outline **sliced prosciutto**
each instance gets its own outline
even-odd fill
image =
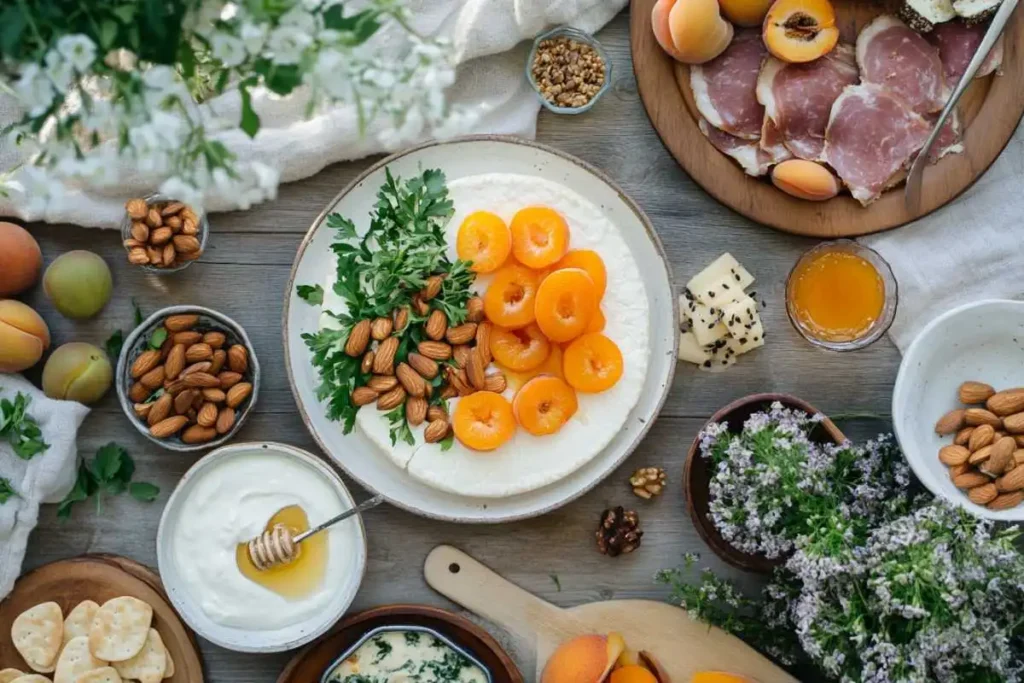
[[[941,111],[945,104],[948,94],[938,49],[894,16],[880,15],[862,30],[856,41],[856,55],[863,83],[870,83],[883,87],[895,96],[903,100],[914,112],[923,115]]]
[[[820,159],[824,148],[826,127],[833,104],[845,87],[857,83],[859,78],[853,46],[841,44],[824,57],[809,63],[787,64],[771,56],[763,64],[757,83],[756,93],[758,101],[765,107],[765,117],[773,121],[790,152],[798,158],[816,161]]]
[[[922,147],[930,132],[931,125],[886,89],[871,83],[846,87],[834,104],[826,133],[826,142],[823,158],[834,169],[856,199],[866,206],[877,198],[882,192],[902,178],[905,166]]]
[[[777,164],[793,157],[793,155],[786,145],[784,136],[771,118],[766,114],[764,118],[759,146],[769,157],[772,164]]]
[[[764,108],[756,99],[755,89],[760,67],[767,52],[758,30],[743,30],[736,33],[733,41],[721,55],[702,65],[695,65],[690,68],[691,85],[698,111],[711,125],[736,137],[748,140],[760,139],[763,122]]]
[[[748,140],[729,134],[710,124],[702,116],[699,120],[699,127],[702,132],[716,149],[734,159],[749,176],[760,176],[766,174],[774,162],[772,155],[761,148],[758,140]]]
[[[947,155],[963,153],[964,148],[962,142],[961,129],[958,112],[954,110],[944,125],[942,132],[936,140],[929,152],[929,162],[934,163]],[[933,115],[925,118],[932,126],[938,120],[938,115]]]
[[[987,30],[989,22],[970,24],[957,20],[937,25],[934,30],[926,36],[928,41],[938,48],[943,67],[946,84],[950,88],[954,88],[959,81],[978,48]],[[976,78],[980,78],[997,71],[1001,66],[1003,55],[1003,40],[1001,35],[977,73]]]

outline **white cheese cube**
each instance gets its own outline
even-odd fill
[[[754,282],[754,278],[730,253],[724,253],[688,282],[687,288],[700,303],[707,305],[722,305],[735,300],[743,296],[743,290]]]
[[[758,312],[756,301],[746,295],[744,298],[723,307],[723,323],[728,329],[730,336],[730,346],[738,356],[764,345],[764,334],[763,325]]]
[[[715,306],[706,306],[696,302],[693,307],[691,322],[691,330],[700,346],[708,346],[728,336],[728,330],[722,322],[722,308]]]
[[[694,334],[690,331],[680,333],[679,343],[678,358],[684,361],[699,365],[710,358],[710,354],[697,340]]]
[[[736,363],[737,356],[733,348],[731,348],[729,339],[724,339],[718,341],[706,349],[709,353],[709,358],[702,363],[699,367],[703,370],[714,373],[718,372],[722,372],[726,370]]]

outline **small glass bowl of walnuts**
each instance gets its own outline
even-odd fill
[[[612,62],[602,45],[591,34],[565,25],[538,35],[535,40],[526,64],[526,76],[544,107],[557,114],[580,114],[590,110],[610,87],[612,74]]]
[[[155,312],[128,336],[118,360],[115,385],[122,409],[139,432],[161,447],[180,452],[196,451],[222,445],[238,431],[256,403],[260,380],[260,367],[251,343],[242,327],[225,315],[201,306],[173,306]]]
[[[209,230],[206,214],[195,211],[191,206],[160,194],[152,194],[145,197],[128,200],[125,205],[125,214],[121,226],[121,234],[129,263],[158,274],[167,274],[181,271],[201,256],[205,249]]]

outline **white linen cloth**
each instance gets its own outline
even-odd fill
[[[50,399],[20,375],[0,373],[0,397],[13,401],[19,391],[32,399],[27,412],[35,419],[49,448],[29,460],[24,460],[15,455],[7,440],[0,440],[0,477],[8,479],[16,494],[0,506],[0,600],[9,593],[20,573],[29,535],[37,524],[40,503],[59,503],[74,485],[77,469],[76,437],[78,429],[90,409],[77,402]]]
[[[530,39],[548,28],[565,24],[590,32],[598,30],[626,5],[626,0],[409,0],[408,7],[414,28],[425,35],[447,35],[453,42],[458,66],[456,82],[449,91],[449,103],[483,112],[479,120],[466,133],[510,134],[534,138],[539,103],[524,75]],[[354,109],[344,105],[307,119],[303,95],[298,91],[286,99],[254,91],[253,103],[263,126],[253,140],[237,129],[216,136],[241,158],[260,161],[280,170],[282,183],[312,176],[329,164],[388,151],[378,140],[373,127],[360,137]],[[0,199],[0,216],[15,216],[22,219],[110,228],[118,227],[126,199],[154,190],[162,179],[137,173],[126,164],[121,173],[124,183],[112,191],[83,187],[43,214],[29,212],[23,198]],[[236,122],[240,115],[240,99],[233,90],[203,105]],[[14,100],[0,96],[0,128],[21,116]],[[234,197],[214,194],[207,196],[207,210],[225,211],[237,208]],[[18,151],[0,144],[0,170],[9,169],[21,161]]]
[[[1020,126],[1003,152],[976,184],[954,202],[911,224],[888,232],[861,238],[861,242],[879,252],[891,265],[899,286],[899,299],[896,317],[888,335],[903,353],[924,326],[941,313],[965,303],[992,298],[1024,299],[1024,126]]]

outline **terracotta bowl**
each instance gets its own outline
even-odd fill
[[[761,555],[743,553],[732,547],[720,534],[709,515],[709,486],[712,473],[712,464],[700,455],[699,448],[699,433],[690,447],[684,469],[683,486],[688,510],[698,532],[707,545],[723,560],[740,569],[762,573],[769,573],[783,560],[777,559],[773,560]],[[805,401],[786,394],[765,393],[751,395],[732,402],[715,413],[706,424],[728,422],[730,432],[739,433],[745,421],[754,413],[766,410],[773,402],[778,401],[788,408],[801,410],[811,415],[821,412]],[[847,439],[832,421],[827,418],[811,433],[811,439],[819,443],[841,443]]]
[[[431,629],[443,635],[479,660],[490,672],[493,683],[524,683],[524,678],[513,661],[493,637],[477,625],[458,615],[443,609],[422,605],[397,604],[379,607],[355,615],[344,620],[330,633],[299,652],[288,664],[277,679],[277,683],[313,683],[320,681],[325,671],[335,663],[337,658],[371,630],[382,626],[397,625],[414,625]]]

